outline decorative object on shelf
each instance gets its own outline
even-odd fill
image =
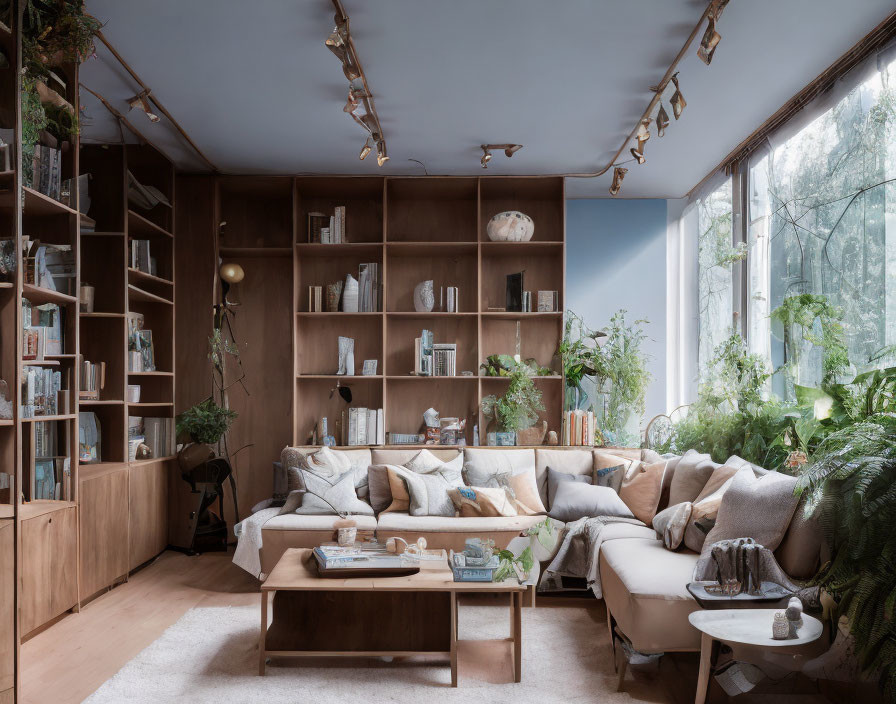
[[[788,601],[788,605],[785,610],[785,614],[789,622],[793,625],[794,629],[801,627],[803,623],[802,614],[803,616],[803,605],[799,597],[794,596]]]
[[[94,313],[95,295],[95,288],[90,284],[82,282],[80,285],[79,294],[79,307],[81,313]]]
[[[423,428],[424,444],[431,445],[439,444],[440,432],[440,423],[439,412],[432,407],[423,412]]]
[[[489,433],[489,440],[493,434],[494,436],[494,443],[488,443],[491,445],[501,447],[510,447],[516,445],[516,433],[512,431],[498,431],[494,433]]]
[[[8,420],[12,420],[12,401],[9,395],[9,390],[7,382],[4,380],[0,379],[0,419]]]
[[[559,443],[559,439],[557,431],[548,431],[547,437],[546,444],[550,446],[557,446]]]
[[[559,291],[539,290],[537,292],[537,312],[557,312],[559,309]]]
[[[430,312],[433,310],[435,301],[433,284],[433,280],[426,280],[421,282],[415,287],[413,296],[415,312]]]
[[[543,420],[541,425],[535,425],[522,430],[518,430],[516,434],[517,438],[517,444],[524,446],[537,446],[542,445],[547,431],[548,425],[546,420]]]
[[[458,312],[458,287],[452,286],[444,287],[440,285],[439,311],[443,312],[454,313]]]
[[[138,384],[128,384],[126,387],[126,402],[135,404],[140,402],[141,394],[141,386]]]
[[[535,225],[531,217],[519,211],[506,211],[495,214],[487,223],[487,235],[491,241],[516,242],[526,242],[531,240],[534,234]]]
[[[337,375],[354,376],[355,369],[354,360],[354,339],[346,337],[338,336],[338,368]]]
[[[364,360],[362,368],[362,376],[375,376],[377,373],[378,360],[374,359],[369,360]]]
[[[514,433],[531,427],[536,422],[539,412],[546,410],[542,401],[542,393],[534,384],[529,366],[518,362],[509,374],[510,381],[507,390],[503,396],[499,398],[494,395],[489,395],[482,399],[481,408],[483,415],[496,425],[496,431],[501,431]],[[496,437],[496,442],[501,445],[500,438]],[[487,432],[492,432],[490,427]]]
[[[482,168],[486,169],[492,158],[492,150],[503,150],[506,157],[510,158],[518,151],[523,148],[523,145],[510,143],[505,143],[501,144],[484,144],[480,145],[483,152],[480,162]]]
[[[465,558],[465,562],[467,566],[482,566],[488,563],[494,554],[495,544],[493,540],[474,537],[465,539],[463,554]]]
[[[343,281],[339,281],[327,285],[327,312],[338,312],[343,288]]]
[[[80,412],[78,421],[79,443],[79,457],[78,461],[82,464],[90,464],[102,462],[101,437],[101,428],[100,421],[94,412]]]
[[[359,287],[358,281],[350,274],[346,276],[345,283],[343,290],[342,301],[342,308],[343,312],[358,313]]]
[[[440,426],[439,443],[442,445],[456,445],[460,446],[465,444],[464,438],[464,434],[466,423],[466,419],[460,419],[456,417],[444,417],[439,420]]]
[[[505,307],[507,312],[523,312],[524,292],[524,272],[513,273],[506,275],[506,296]]]
[[[245,278],[245,274],[244,270],[240,264],[232,262],[228,262],[221,265],[219,272],[222,279],[230,284],[236,284],[240,282]]]
[[[135,453],[135,459],[137,460],[152,459],[153,455],[151,448],[145,443],[141,443],[137,445]]]
[[[15,275],[17,267],[16,244],[15,239],[5,239],[0,241],[0,281],[10,283],[15,281]]]

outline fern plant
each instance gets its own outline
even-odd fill
[[[832,560],[821,570],[817,582],[838,600],[839,615],[847,615],[861,667],[873,675],[879,674],[886,696],[896,702],[896,532],[893,528],[896,523],[896,414],[879,414],[830,434],[820,445],[798,482],[797,493],[807,493],[806,512],[811,515],[817,514],[832,552]]]
[[[526,364],[516,363],[509,374],[509,384],[506,392],[501,398],[491,394],[483,399],[481,405],[483,415],[487,418],[494,418],[505,431],[520,431],[531,427],[538,418],[538,412],[546,410],[542,401],[542,393],[535,385],[531,376],[531,370]]]
[[[213,398],[209,397],[181,414],[176,418],[176,429],[178,434],[187,434],[193,442],[211,445],[216,444],[227,431],[238,414],[234,411],[217,405]]]

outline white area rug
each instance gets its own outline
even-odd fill
[[[378,660],[279,660],[269,666],[266,677],[257,676],[258,607],[193,608],[86,700],[89,704],[159,703],[220,704],[232,702],[342,704],[366,703],[427,704],[486,702],[493,704],[548,704],[556,702],[633,702],[630,694],[615,692],[615,680],[604,624],[594,619],[588,609],[574,607],[523,609],[523,682],[512,684],[509,653],[492,644],[461,644],[459,651],[459,688],[450,688],[450,670],[447,665],[419,660],[389,663]],[[509,635],[509,610],[503,606],[461,606],[460,611],[460,639],[503,638]]]

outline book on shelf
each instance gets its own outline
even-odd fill
[[[79,379],[79,399],[84,400],[99,400],[100,396],[100,391],[104,388],[105,380],[105,371],[106,367],[105,362],[94,363],[87,360],[83,360],[83,355],[80,359],[79,368],[80,372]]]
[[[345,233],[345,206],[336,206],[332,215],[328,215],[318,212],[308,212],[308,231],[307,242],[315,244],[341,244],[346,242]]]
[[[441,377],[450,376],[456,376],[456,343],[435,343],[432,347],[432,375]]]
[[[458,287],[452,286],[445,287],[440,285],[440,295],[439,310],[444,312],[453,313],[459,312],[459,303],[458,299],[459,291]]]
[[[391,432],[387,434],[388,440],[388,444],[393,445],[412,445],[423,444],[425,439],[425,435],[413,433],[412,434]]]
[[[59,415],[59,396],[64,393],[62,386],[62,372],[49,368],[30,365],[23,370],[22,377],[21,402],[22,406],[21,413],[23,418],[33,418],[43,416]]]
[[[309,298],[308,312],[322,312],[323,308],[323,301],[322,296],[324,287],[312,285],[308,287],[308,300]]]
[[[524,276],[524,272],[513,273],[506,275],[506,294],[505,307],[507,312],[523,312]]]
[[[23,269],[24,283],[68,295],[75,295],[76,267],[71,245],[43,243],[28,236],[23,236],[22,250],[25,264]]]
[[[127,313],[128,337],[128,373],[156,371],[152,331],[144,328],[144,316],[139,313]]]
[[[379,312],[381,309],[381,296],[382,286],[380,280],[379,265],[375,262],[363,263],[359,265],[359,272],[358,279],[359,283],[358,308],[358,312]]]
[[[383,444],[379,441],[384,438],[385,433],[382,427],[383,419],[383,409],[371,409],[351,406],[348,410],[348,431],[347,446],[357,446]]]
[[[570,446],[593,446],[595,438],[595,417],[593,411],[575,410],[564,412],[563,435],[563,444]]]
[[[317,244],[322,243],[321,233],[323,228],[329,228],[329,216],[319,212],[309,212],[307,217],[308,243],[312,243]]]
[[[139,239],[132,239],[130,242],[130,267],[141,272],[154,276],[158,276],[157,269],[157,259],[151,256],[150,250],[151,240]]]
[[[174,418],[128,416],[128,445],[129,461],[134,461],[136,457],[136,452],[139,445],[144,443],[149,449],[153,458],[167,457],[174,454],[174,442],[175,438],[174,425]]]
[[[537,293],[537,312],[557,312],[559,309],[559,291],[543,290],[539,290]]]
[[[33,157],[26,164],[24,177],[26,184],[39,192],[56,200],[60,200],[62,167],[60,150],[49,145],[37,144],[34,148]]]
[[[45,422],[37,422],[32,424],[32,438],[35,457],[54,457],[58,455],[57,446],[57,421],[47,421]]]
[[[419,376],[433,376],[433,332],[425,329],[421,333],[421,337],[415,338],[415,362],[414,373]]]
[[[531,291],[523,291],[523,301],[522,312],[532,312],[532,300]]]
[[[23,360],[42,360],[48,355],[59,355],[64,353],[65,308],[53,303],[34,305],[28,299],[22,298],[22,316]]]
[[[79,443],[79,462],[85,464],[98,463],[102,461],[102,437],[101,424],[97,415],[92,412],[80,412],[78,419]]]

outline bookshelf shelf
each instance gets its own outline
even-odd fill
[[[218,254],[223,258],[259,258],[282,257],[292,257],[292,250],[288,247],[221,247]]]
[[[0,282],[0,289],[11,289],[15,288],[15,284],[10,282]]]
[[[163,377],[173,377],[175,373],[164,371],[145,371],[141,372],[131,371],[127,371],[128,376]]]
[[[42,217],[64,215],[78,215],[77,211],[62,203],[27,186],[23,186],[24,215],[29,216],[37,216]],[[0,198],[0,203],[2,203],[2,198]]]
[[[127,270],[129,281],[143,281],[173,287],[174,283],[173,280],[168,279],[153,275],[131,267],[129,266]]]
[[[66,414],[62,415],[51,415],[43,416],[25,417],[19,418],[23,422],[29,423],[38,422],[63,421],[73,420],[77,418],[77,414]]]
[[[562,318],[563,313],[559,311],[551,312],[539,312],[535,311],[529,312],[484,311],[481,314],[484,319],[504,320],[527,319],[537,318],[554,319]]]
[[[313,243],[299,243],[294,246],[299,257],[310,258],[326,258],[343,255],[368,255],[374,257],[380,257],[384,243],[380,242],[369,243],[365,242],[352,243],[327,244]]]
[[[11,419],[0,419],[0,427],[10,427],[15,425],[15,421]]]
[[[162,407],[167,408],[175,406],[172,402],[138,402],[136,403],[129,403],[127,404],[129,408],[149,408]]]
[[[61,362],[59,360],[47,359],[26,359],[21,362],[22,366],[60,366]]]
[[[317,312],[297,311],[295,316],[305,318],[326,318],[330,317],[343,318],[362,318],[381,317],[385,314],[381,312],[327,312],[328,311]]]
[[[76,502],[61,500],[33,500],[28,502],[22,503],[19,507],[19,519],[26,520],[77,506]]]
[[[123,405],[125,401],[121,400],[112,400],[102,399],[98,400],[92,399],[79,399],[79,405],[84,406],[117,405]]]
[[[159,237],[173,239],[173,234],[166,229],[146,218],[133,210],[129,209],[127,212],[127,231],[129,235],[137,239],[142,238],[151,239]]]
[[[441,376],[425,376],[408,374],[406,375],[391,375],[386,377],[387,380],[393,382],[399,381],[428,382],[437,382],[446,381],[451,382],[462,381],[464,382],[475,381],[478,377],[467,375]]]
[[[385,378],[381,375],[352,375],[354,376],[331,374],[305,374],[303,375],[298,375],[296,378],[300,380],[318,380],[322,379],[331,380],[353,381],[364,380],[375,380]]]
[[[99,312],[87,313],[81,312],[78,316],[82,319],[89,319],[93,318],[100,319],[120,319],[125,317],[125,313],[117,313]]]
[[[69,305],[78,303],[78,299],[75,297],[31,284],[23,284],[23,297],[28,299],[32,304],[39,305],[47,303],[54,303],[60,305]]]
[[[173,301],[167,299],[144,290],[132,284],[128,284],[128,290],[129,300],[150,303],[156,303],[173,306]]]

